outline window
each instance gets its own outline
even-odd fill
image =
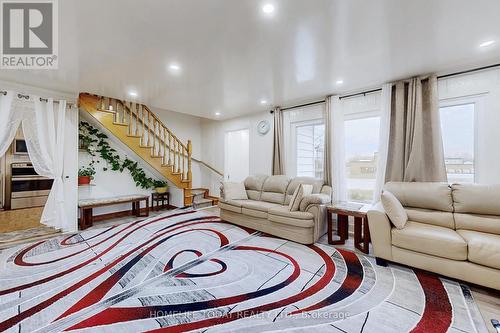
[[[296,127],[296,172],[297,176],[307,176],[323,179],[324,159],[324,135],[325,127],[323,123],[314,123],[316,124],[300,125]]]
[[[346,167],[347,179],[346,183],[349,201],[364,202],[371,202],[373,197],[376,181],[377,156],[379,141],[380,116],[374,116],[372,112],[367,116],[356,115],[356,119],[346,117],[345,124],[345,145]]]
[[[467,103],[465,104],[454,104],[442,105],[440,109],[441,123],[443,142],[445,162],[448,178],[448,182],[468,182],[473,183],[475,176],[474,150],[475,142],[475,103]]]

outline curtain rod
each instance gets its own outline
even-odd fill
[[[439,79],[445,78],[458,75],[465,74],[473,72],[478,71],[489,69],[497,67],[500,67],[500,63],[496,63],[498,64],[494,64],[486,66],[480,67],[462,71],[452,73],[438,76],[436,77]]]
[[[24,94],[17,93],[17,97],[20,99],[24,98],[25,99],[27,100],[31,97],[28,95],[22,95]],[[44,102],[48,102],[48,100],[49,99],[40,97],[40,101]],[[0,91],[0,95],[1,94],[5,96],[7,93],[7,91]],[[75,103],[67,103],[67,106],[71,107],[75,105]],[[55,103],[59,103],[59,101],[57,100],[52,101]]]

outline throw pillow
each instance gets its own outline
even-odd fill
[[[247,200],[248,198],[247,193],[245,187],[243,183],[233,182],[224,182],[223,185],[224,199],[227,200]]]
[[[299,209],[300,203],[303,197],[310,195],[312,192],[313,186],[311,185],[304,184],[300,184],[296,189],[293,194],[289,204],[289,211],[298,211]]]
[[[384,209],[390,220],[394,226],[398,229],[403,229],[408,221],[408,216],[404,208],[400,202],[392,193],[388,191],[384,191],[381,196],[381,202]]]

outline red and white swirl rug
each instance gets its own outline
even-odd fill
[[[467,286],[435,275],[398,266],[378,267],[372,258],[321,244],[307,246],[280,239],[223,222],[218,217],[195,211],[178,211],[142,221],[55,238],[6,250],[0,252],[0,331],[15,332],[145,332],[181,332],[186,331],[221,332],[225,331],[254,332],[288,330],[326,332],[484,332],[486,328]]]

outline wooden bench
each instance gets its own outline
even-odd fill
[[[105,198],[91,199],[82,199],[78,201],[78,206],[80,210],[80,214],[79,227],[81,231],[93,225],[93,208],[102,207],[126,203],[132,203],[132,211],[135,216],[140,217],[145,217],[149,216],[149,196],[143,195],[125,195],[119,196]],[[145,201],[145,206],[146,208],[145,213],[141,213],[140,205],[141,201]]]

